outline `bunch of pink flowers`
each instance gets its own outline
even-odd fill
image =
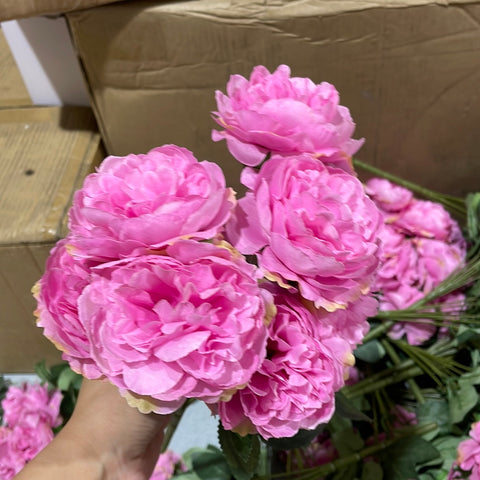
[[[3,415],[3,423],[0,427],[0,480],[10,480],[52,440],[54,435],[53,429],[61,425],[62,419],[59,412],[62,395],[59,390],[49,391],[46,386],[27,383],[21,386],[10,386],[2,403]]]
[[[352,172],[350,157],[363,142],[351,139],[354,126],[347,108],[339,105],[338,93],[330,83],[315,84],[308,79],[292,78],[287,66],[280,66],[272,75],[263,67],[256,67],[249,80],[233,75],[227,87],[229,97],[217,92],[218,111],[213,115],[226,130],[214,133],[214,140],[225,138],[231,154],[246,165],[241,178],[249,192],[238,202],[217,164],[197,160],[189,150],[168,144],[144,154],[107,158],[76,194],[69,215],[70,234],[52,250],[45,273],[36,286],[38,323],[75,370],[88,378],[105,378],[117,386],[130,403],[144,412],[171,413],[192,397],[203,401],[219,414],[224,427],[243,433],[258,433],[265,438],[291,436],[329,420],[335,408],[334,395],[343,385],[353,360],[352,352],[368,330],[367,318],[377,311],[371,288],[379,261],[377,233],[383,217]]]
[[[452,466],[448,476],[448,480],[467,478],[471,480],[480,480],[480,422],[473,423],[469,432],[470,438],[461,442],[460,443],[457,449],[457,459]]]
[[[382,241],[381,262],[374,288],[380,292],[380,310],[398,310],[405,309],[421,299],[456,270],[465,265],[466,244],[458,224],[440,204],[429,201],[416,199],[408,189],[393,184],[385,179],[373,178],[366,183],[366,190],[382,212],[383,218],[383,226],[379,232],[379,236]],[[400,338],[404,336],[411,345],[418,345],[432,337],[438,328],[431,322],[425,320],[420,323],[397,322],[389,333],[392,338]],[[453,293],[439,299],[439,308],[455,311],[460,309],[464,297],[462,293]]]

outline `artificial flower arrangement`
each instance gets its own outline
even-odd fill
[[[480,468],[475,462],[478,402],[478,345],[476,283],[479,273],[477,196],[461,199],[433,193],[352,159],[364,141],[353,139],[354,123],[347,108],[339,104],[339,94],[332,85],[291,76],[285,64],[272,73],[262,66],[255,67],[249,79],[233,74],[227,86],[227,95],[216,91],[217,109],[212,116],[222,130],[212,132],[213,141],[225,140],[231,155],[245,166],[240,179],[247,192],[238,200],[216,164],[197,160],[189,150],[172,145],[159,146],[146,154],[107,158],[76,194],[69,215],[70,234],[53,248],[43,276],[35,287],[38,323],[75,372],[89,379],[105,378],[117,387],[133,408],[179,417],[191,401],[204,401],[219,419],[220,448],[192,451],[174,478],[190,479],[361,479],[459,478]],[[354,165],[377,175],[364,184],[358,179]],[[464,223],[464,233],[449,212]],[[472,440],[465,434],[472,428]]]

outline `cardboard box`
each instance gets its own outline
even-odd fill
[[[30,290],[43,273],[45,261],[52,246],[66,233],[66,215],[74,191],[80,187],[84,178],[103,158],[100,139],[91,110],[87,108],[48,108],[0,109],[0,144],[2,153],[0,178],[0,372],[31,372],[37,362],[44,359],[49,363],[60,361],[60,354],[52,344],[43,337],[41,329],[36,326],[33,311],[37,307]]]
[[[109,153],[120,155],[143,152],[157,145],[173,143],[190,148],[199,159],[213,159],[225,168],[230,185],[236,187],[239,167],[231,160],[224,144],[210,141],[210,132],[215,126],[208,113],[215,109],[214,90],[224,90],[230,74],[237,73],[248,76],[254,65],[263,64],[273,71],[280,63],[289,64],[294,76],[308,76],[318,83],[325,81],[333,83],[341,93],[341,103],[349,107],[357,125],[356,138],[365,137],[366,142],[358,158],[434,189],[459,195],[478,188],[480,137],[477,131],[480,124],[480,1],[437,2],[433,0],[347,1],[297,1],[279,0],[260,1],[195,0],[171,2],[123,2],[68,14],[71,31],[90,88],[92,105]]]
[[[77,0],[73,2],[70,0],[46,0],[36,1],[2,0],[0,3],[0,21],[43,15],[49,15],[62,13],[79,9],[92,7],[120,0]]]

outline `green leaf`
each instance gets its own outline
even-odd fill
[[[363,439],[361,437],[358,431],[351,428],[346,428],[332,433],[332,440],[340,456],[343,457],[359,451],[364,445]]]
[[[225,430],[220,422],[218,433],[219,437],[219,441],[229,467],[236,480],[250,480],[255,472],[259,462],[260,452],[260,442],[257,435],[251,435],[241,436],[231,431],[227,430]]]
[[[416,467],[439,457],[439,453],[435,447],[429,442],[418,436],[414,436],[400,439],[382,453],[382,463],[385,473],[385,478],[389,480],[409,480],[417,477]]]
[[[361,480],[383,480],[383,470],[380,464],[374,461],[366,461],[363,466]]]
[[[62,369],[58,377],[57,384],[57,388],[63,391],[68,391],[71,386],[75,387],[78,377],[82,377],[76,373],[67,366]]]
[[[335,395],[335,413],[343,417],[353,420],[369,422],[372,422],[372,419],[367,416],[354,405],[352,400],[347,399],[345,395],[338,391]]]
[[[469,411],[475,407],[479,399],[478,394],[475,388],[467,379],[461,378],[456,381],[452,381],[448,382],[447,387],[451,422],[456,423],[461,422],[465,417]]]
[[[477,243],[480,239],[480,225],[479,221],[480,217],[480,192],[468,194],[466,198],[467,214],[467,230],[469,238],[473,243]]]
[[[386,352],[384,348],[378,340],[374,339],[369,341],[366,343],[359,346],[354,352],[355,357],[368,363],[374,363],[378,361],[384,357]]]
[[[225,458],[222,452],[219,449],[210,448],[191,452],[190,455],[192,469],[201,480],[231,480],[232,475]]]
[[[467,439],[467,436],[460,437],[450,436],[446,436],[437,439],[433,442],[433,446],[438,450],[443,460],[442,464],[440,468],[448,471],[453,463],[457,458],[457,452],[458,446],[460,442]]]
[[[426,423],[435,423],[438,425],[438,429],[428,433],[423,437],[429,441],[438,435],[446,435],[450,430],[451,424],[450,419],[449,406],[447,400],[443,399],[431,399],[427,400],[423,403],[418,405],[416,413],[419,424]]]
[[[49,369],[48,369],[44,360],[42,360],[35,365],[35,372],[42,382],[45,382],[51,384],[53,379],[53,377]]]
[[[348,465],[341,469],[336,473],[333,475],[332,480],[356,480],[357,466],[354,462],[353,464]]]

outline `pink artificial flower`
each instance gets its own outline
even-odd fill
[[[3,420],[5,424],[11,428],[20,425],[31,428],[35,428],[40,424],[46,424],[50,430],[61,425],[62,419],[59,414],[62,398],[62,394],[59,390],[49,391],[47,385],[42,385],[25,383],[21,386],[10,386],[5,397],[2,401],[3,415]]]
[[[461,249],[458,244],[449,244],[441,240],[433,239],[419,238],[414,242],[419,256],[417,269],[419,273],[421,289],[426,293],[430,291],[453,272],[463,266],[465,262],[465,249]]]
[[[391,412],[393,416],[393,422],[392,427],[396,429],[411,425],[415,425],[419,423],[415,412],[411,411],[404,407],[400,405],[395,405]]]
[[[78,256],[92,258],[104,261],[148,253],[152,249],[159,249],[181,238],[210,239],[218,234],[229,217],[235,202],[233,190],[225,187],[225,178],[219,166],[210,162],[199,162],[189,150],[172,145],[164,145],[145,154],[122,157],[107,157],[96,172],[86,178],[82,189],[76,192],[69,216],[69,226],[72,234],[73,253]]]
[[[402,234],[397,231],[392,225],[384,224],[380,229],[378,233],[379,237],[382,241],[380,249],[380,266],[377,271],[376,278],[376,288],[383,292],[390,291],[396,291],[402,284],[413,285],[419,281],[419,272],[417,271],[418,257],[418,253],[413,243]],[[405,301],[402,305],[406,305]]]
[[[10,480],[25,466],[25,462],[20,452],[15,449],[10,440],[11,436],[11,429],[9,428],[0,426],[0,480]]]
[[[368,180],[365,186],[366,191],[379,207],[387,212],[397,212],[402,210],[413,200],[413,194],[410,190],[394,184],[385,179],[377,178],[373,178]]]
[[[457,462],[458,467],[462,470],[470,473],[469,480],[480,480],[480,421],[472,424],[470,432],[469,431],[470,438],[460,443],[457,450],[458,453]]]
[[[238,388],[248,382],[265,357],[267,335],[264,320],[266,315],[265,294],[257,284],[258,273],[255,267],[247,263],[243,257],[227,248],[191,240],[180,240],[165,250],[162,255],[150,255],[125,259],[95,268],[90,282],[79,298],[79,317],[86,330],[91,346],[92,356],[103,374],[129,398],[138,400],[141,409],[170,414],[181,406],[186,398],[197,398],[209,403],[228,397]]]
[[[183,463],[180,456],[171,450],[168,450],[160,455],[153,472],[149,480],[169,480],[174,474],[177,468],[182,471],[186,471],[186,467]]]
[[[442,205],[430,201],[420,200],[413,200],[399,215],[394,222],[397,228],[405,231],[407,235],[414,235],[420,237],[430,238],[445,241],[450,239],[455,228],[456,223]]]
[[[264,66],[255,66],[249,80],[239,75],[232,75],[227,85],[227,96],[216,90],[217,111],[213,113],[215,121],[225,130],[212,132],[212,138],[215,142],[226,138],[228,149],[238,161],[249,166],[257,166],[262,162],[268,152],[284,154],[312,153],[324,162],[333,162],[348,171],[352,171],[350,158],[363,145],[363,140],[355,140],[351,138],[355,125],[347,108],[339,104],[339,94],[333,85],[325,82],[317,85],[307,78],[290,77],[290,68],[281,64],[272,75]]]
[[[54,435],[51,427],[46,423],[40,421],[34,426],[19,424],[12,428],[8,437],[8,441],[16,455],[23,459],[24,464],[30,461],[53,440]]]
[[[83,324],[79,321],[77,301],[83,290],[90,283],[91,267],[98,264],[85,259],[74,257],[69,253],[69,246],[72,241],[71,236],[59,241],[51,251],[46,263],[45,273],[34,288],[34,295],[37,301],[37,309],[35,313],[38,318],[37,325],[44,328],[43,334],[52,341],[58,349],[63,352],[63,359],[68,361],[73,370],[82,374],[91,379],[100,377],[100,372],[91,357],[90,346]]]
[[[341,170],[329,167],[305,154],[289,157],[275,155],[265,162],[258,173],[248,168],[242,173],[242,181],[250,190],[239,202],[232,218],[226,227],[227,238],[242,254],[257,254],[259,265],[269,278],[282,284],[293,283],[298,284],[302,296],[329,311],[344,308],[369,291],[378,263],[377,253],[378,247],[377,233],[383,219],[375,205],[366,195],[362,184],[353,176]]]
[[[308,446],[298,450],[297,454],[292,456],[292,466],[298,469],[311,468],[331,463],[339,457],[339,453],[336,448],[329,433],[325,431],[312,441]],[[321,480],[325,477],[322,477],[315,480]],[[297,455],[300,456],[301,461],[300,462]]]
[[[458,225],[441,205],[429,201],[416,200],[408,190],[383,179],[371,179],[367,184],[366,189],[383,213],[384,226],[377,232],[381,241],[380,256],[380,266],[377,272],[374,289],[380,293],[380,310],[403,310],[420,300],[456,270],[464,266],[466,255],[466,244]],[[435,333],[444,334],[445,329],[438,329],[427,319],[417,319],[417,322],[397,322],[388,333],[393,338],[398,339],[406,336],[408,342],[413,345],[419,345],[432,337]],[[450,316],[455,313],[451,311],[454,307],[459,313],[462,309],[461,300],[465,297],[457,292],[453,294],[457,302],[457,307],[446,306]],[[438,309],[444,310],[442,303],[451,301],[448,295],[437,300]]]
[[[300,297],[276,286],[272,288],[277,312],[269,328],[269,338],[267,346],[267,357],[244,389],[237,391],[230,401],[218,403],[218,412],[224,428],[243,434],[250,433],[258,433],[265,439],[272,438],[291,437],[301,429],[314,429],[318,424],[328,422],[333,414],[335,407],[334,395],[344,384],[344,378],[347,368],[354,363],[350,345],[345,340],[332,334],[332,327],[326,318],[317,315],[315,310],[307,308]]]
[[[36,394],[31,394],[29,399],[22,398],[20,402],[10,401],[6,403],[8,415],[9,425],[0,427],[0,480],[10,480],[30,461],[54,439],[52,427],[57,426],[61,420],[58,413],[59,403],[55,394],[50,400],[48,405],[43,404],[44,399],[37,401]],[[39,409],[38,413],[31,409],[37,403]],[[18,391],[13,393],[17,395]],[[8,390],[11,391],[13,387]]]
[[[370,326],[368,318],[375,316],[378,310],[378,302],[372,295],[365,295],[348,305],[345,309],[338,309],[333,312],[328,312],[322,309],[318,310],[317,315],[326,323],[330,324],[332,328],[332,334],[342,338],[349,343],[350,347],[354,350],[363,340],[364,336],[368,333]]]

